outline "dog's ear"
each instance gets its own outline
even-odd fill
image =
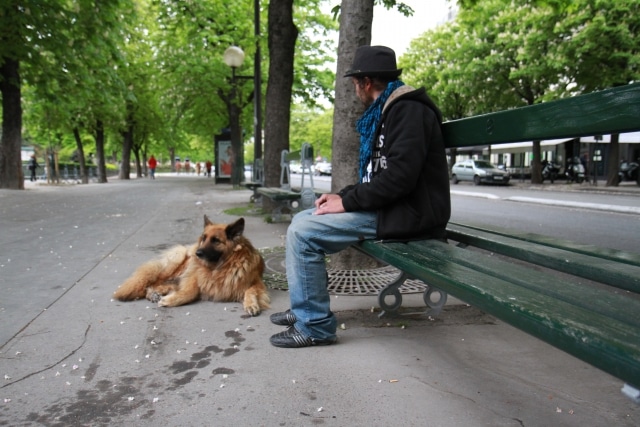
[[[235,238],[236,237],[241,236],[244,230],[245,223],[244,218],[239,218],[235,223],[231,224],[229,224],[226,228],[226,232],[227,238],[231,240]]]
[[[207,225],[211,225],[213,224],[207,216],[205,213],[204,218],[204,227],[209,226]]]

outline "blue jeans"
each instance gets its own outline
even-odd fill
[[[337,321],[330,309],[330,298],[327,287],[327,276],[325,260],[326,255],[338,252],[363,239],[373,239],[376,235],[377,214],[373,212],[350,212],[337,214],[313,215],[314,208],[300,212],[294,216],[287,232],[286,245],[286,270],[292,311],[296,317],[295,328],[306,336],[321,339],[332,339],[336,338]]]

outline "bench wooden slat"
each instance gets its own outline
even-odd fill
[[[257,189],[258,193],[266,196],[273,200],[279,201],[286,200],[297,200],[301,198],[301,193],[282,189],[278,188],[262,187]]]
[[[528,262],[613,286],[617,288],[631,291],[640,294],[640,268],[634,265],[615,263],[610,260],[575,252],[561,248],[543,245],[529,240],[522,240],[503,235],[497,235],[481,229],[474,229],[449,223],[447,231],[450,239]]]
[[[574,252],[640,267],[640,254],[627,252],[606,248],[602,248],[592,245],[581,244],[561,239],[546,236],[534,233],[527,233],[504,229],[499,227],[482,225],[466,224],[462,224],[451,222],[447,225],[451,231],[456,232],[472,229],[482,231],[487,231],[494,234],[512,238]]]
[[[471,250],[461,250],[451,245],[445,245],[431,241],[412,242],[407,246],[421,255],[447,262],[455,263],[539,293],[614,319],[640,329],[640,295],[634,298],[627,293],[621,293],[615,288],[608,288],[585,281],[581,282],[569,281],[563,274],[540,270],[533,270],[528,266],[519,265],[506,260],[488,256],[484,253]]]
[[[592,93],[515,109],[450,121],[443,124],[443,131],[446,148],[457,148],[478,145],[495,144],[599,135],[629,132],[640,130],[640,83],[636,83]]]
[[[506,280],[458,264],[453,260],[430,256],[420,252],[415,246],[401,243],[377,244],[371,240],[359,244],[365,252],[404,271],[417,278],[487,312],[504,321],[637,387],[640,385],[640,330],[623,322],[523,287]],[[423,242],[443,250],[452,246],[438,241]],[[466,251],[465,249],[453,247],[454,251]]]
[[[301,150],[295,150],[297,151],[288,152],[285,154],[284,159],[285,160],[289,162],[292,161],[300,161],[301,157]]]

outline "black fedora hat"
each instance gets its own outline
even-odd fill
[[[343,77],[375,76],[392,77],[397,77],[401,74],[402,70],[397,68],[395,52],[390,48],[383,46],[359,46],[356,51],[352,66]]]

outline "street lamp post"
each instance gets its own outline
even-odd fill
[[[260,0],[254,0],[254,33],[256,40],[256,49],[254,57],[254,159],[258,159],[262,158],[262,124],[261,101],[261,56],[260,41],[261,37],[260,26]],[[253,169],[253,180],[256,180],[255,174],[257,170]]]
[[[237,46],[231,46],[225,50],[223,57],[225,64],[232,68],[231,89],[228,99],[229,121],[232,156],[231,161],[232,165],[231,180],[232,185],[238,185],[244,180],[244,147],[242,141],[242,131],[240,125],[241,108],[237,99],[237,79],[252,79],[254,86],[253,94],[254,108],[254,159],[262,158],[262,128],[261,99],[261,78],[260,29],[260,0],[254,0],[254,29],[256,40],[254,63],[254,75],[248,76],[236,75],[236,69],[242,65],[245,57],[243,50]],[[254,167],[252,178],[254,181],[256,172]]]
[[[239,76],[236,76],[236,69],[241,66],[245,56],[241,48],[235,46],[231,46],[224,51],[223,59],[225,64],[232,68],[231,89],[229,99],[229,120],[231,143],[231,161],[232,165],[231,178],[232,185],[236,186],[241,184],[244,175],[243,154],[242,133],[240,125],[240,109],[237,98],[237,80]]]

